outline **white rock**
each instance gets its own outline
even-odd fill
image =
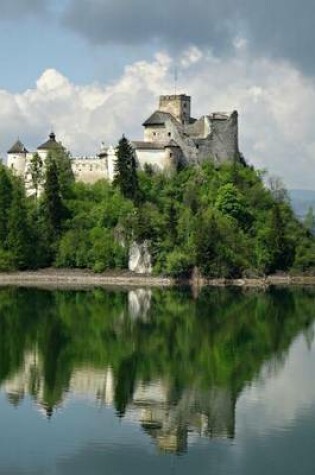
[[[129,252],[129,262],[128,266],[130,271],[140,274],[152,274],[152,262],[151,255],[149,251],[149,241],[145,241],[141,244],[134,242],[131,246]]]

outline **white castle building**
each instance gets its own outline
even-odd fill
[[[80,158],[74,157],[70,155],[73,173],[77,181],[81,181],[87,183],[94,183],[99,180],[104,178],[112,181],[114,176],[114,167],[116,156],[114,147],[105,148],[103,144],[100,151],[95,157]],[[23,143],[18,139],[16,143],[10,148],[7,154],[7,166],[15,172],[19,176],[23,178],[25,182],[27,191],[32,191],[32,182],[30,170],[31,160],[36,152],[45,164],[49,152],[63,148],[62,144],[56,140],[55,134],[51,132],[48,140],[39,146],[36,150],[31,152],[27,150]]]
[[[205,160],[211,160],[218,164],[227,161],[240,160],[240,154],[238,144],[238,115],[236,111],[229,113],[218,112],[205,115],[198,119],[191,118],[191,97],[184,94],[160,96],[158,109],[143,123],[144,129],[144,140],[131,142],[139,168],[143,169],[146,164],[156,171],[170,172],[177,169],[178,165],[197,164],[201,163]],[[93,183],[101,179],[113,180],[115,171],[116,152],[113,146],[106,147],[103,143],[100,150],[94,157],[80,158],[71,156],[73,172],[77,180],[87,183]],[[30,162],[35,152],[29,152],[19,139],[9,150],[7,156],[7,166],[13,170],[25,180],[27,188],[31,190]],[[39,146],[36,151],[44,163],[49,152],[63,146],[52,132],[47,141]]]

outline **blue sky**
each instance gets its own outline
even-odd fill
[[[193,114],[197,116],[215,111],[238,109],[240,116],[240,146],[247,160],[259,168],[268,168],[270,174],[281,176],[290,188],[315,188],[315,90],[314,31],[315,3],[310,0],[274,0],[268,3],[257,0],[164,0],[155,3],[142,0],[25,0],[2,0],[0,23],[0,152],[2,156],[18,135],[30,149],[42,142],[53,125],[58,136],[75,155],[95,154],[101,141],[115,143],[123,132],[132,139],[142,138],[141,124],[156,106],[159,94],[174,92],[174,68],[178,69],[179,81],[178,90],[193,96]]]
[[[132,47],[117,45],[98,45],[92,44],[78,34],[69,30],[60,24],[55,16],[33,16],[19,19],[13,18],[0,22],[0,59],[2,66],[0,81],[0,87],[13,92],[20,92],[28,88],[32,87],[42,72],[50,68],[60,71],[76,83],[85,84],[95,81],[112,81],[121,74],[126,63],[135,61],[140,58],[152,58],[154,51],[154,47],[140,47],[136,50]]]

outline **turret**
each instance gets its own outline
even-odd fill
[[[49,152],[62,149],[64,148],[61,143],[56,140],[56,136],[54,132],[49,133],[49,139],[37,148],[37,152],[42,159],[44,160],[46,159]]]
[[[24,177],[25,170],[26,164],[26,157],[28,152],[23,143],[18,139],[12,147],[8,150],[7,155],[7,164],[8,168],[12,169],[18,176]]]

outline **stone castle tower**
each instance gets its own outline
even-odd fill
[[[185,94],[177,95],[162,95],[159,99],[158,109],[143,123],[144,129],[144,140],[133,142],[139,164],[147,163],[157,170],[173,170],[180,163],[184,165],[201,163],[206,160],[211,160],[217,164],[241,159],[238,144],[238,115],[237,110],[231,113],[217,112],[202,116],[198,119],[191,116],[191,97]]]
[[[18,139],[14,144],[8,151],[7,160],[7,165],[10,169],[14,170],[20,176],[24,176],[26,165],[27,156],[29,152],[28,151],[22,142]]]
[[[160,96],[159,103],[159,110],[163,112],[170,113],[180,124],[184,125],[190,123],[191,113],[191,97],[184,94],[179,95],[164,95]]]

